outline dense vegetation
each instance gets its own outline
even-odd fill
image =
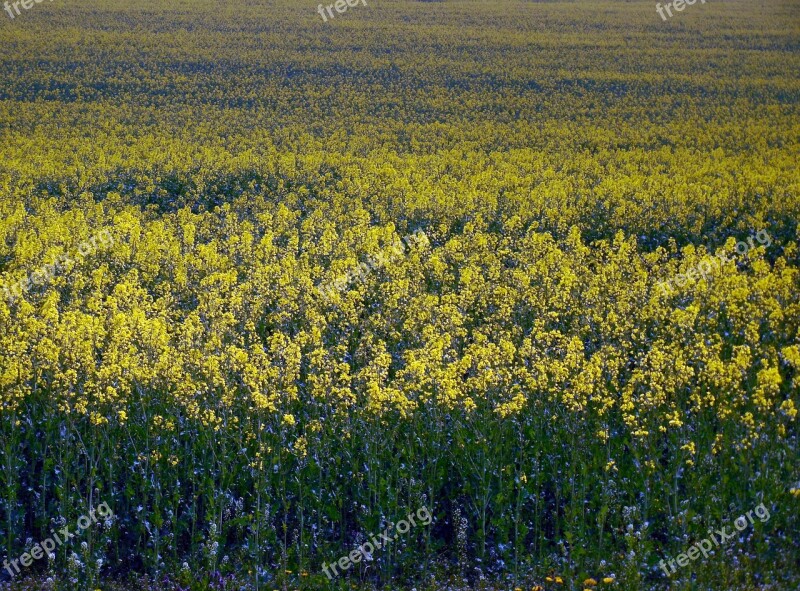
[[[63,589],[95,589],[145,574],[157,589],[338,589],[357,585],[580,588],[592,576],[602,589],[796,589],[800,578],[800,447],[796,415],[800,402],[800,259],[797,224],[800,207],[800,4],[795,0],[700,2],[664,23],[649,2],[574,2],[372,0],[324,24],[311,1],[234,2],[57,1],[0,24],[0,287],[13,285],[105,232],[112,238],[0,305],[0,542],[9,560],[105,501],[114,513],[113,524],[88,528],[79,541],[25,570]],[[321,568],[422,505],[434,516],[331,583]],[[667,579],[658,565],[763,502],[772,516]],[[717,256],[729,259],[702,276],[692,272]],[[413,234],[426,237],[399,251],[397,241]]]

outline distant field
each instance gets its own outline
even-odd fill
[[[310,0],[210,1],[24,0],[32,7],[0,8],[0,551],[0,589],[118,591],[417,589],[782,591],[800,588],[800,373],[800,78],[800,1],[699,0],[663,20],[652,1],[587,2],[361,0],[340,12]],[[87,525],[46,557],[45,539]]]

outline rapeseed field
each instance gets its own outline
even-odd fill
[[[20,0],[0,14],[0,590],[221,590],[795,591],[800,588],[800,235],[800,0],[615,1],[423,0],[163,0]]]

